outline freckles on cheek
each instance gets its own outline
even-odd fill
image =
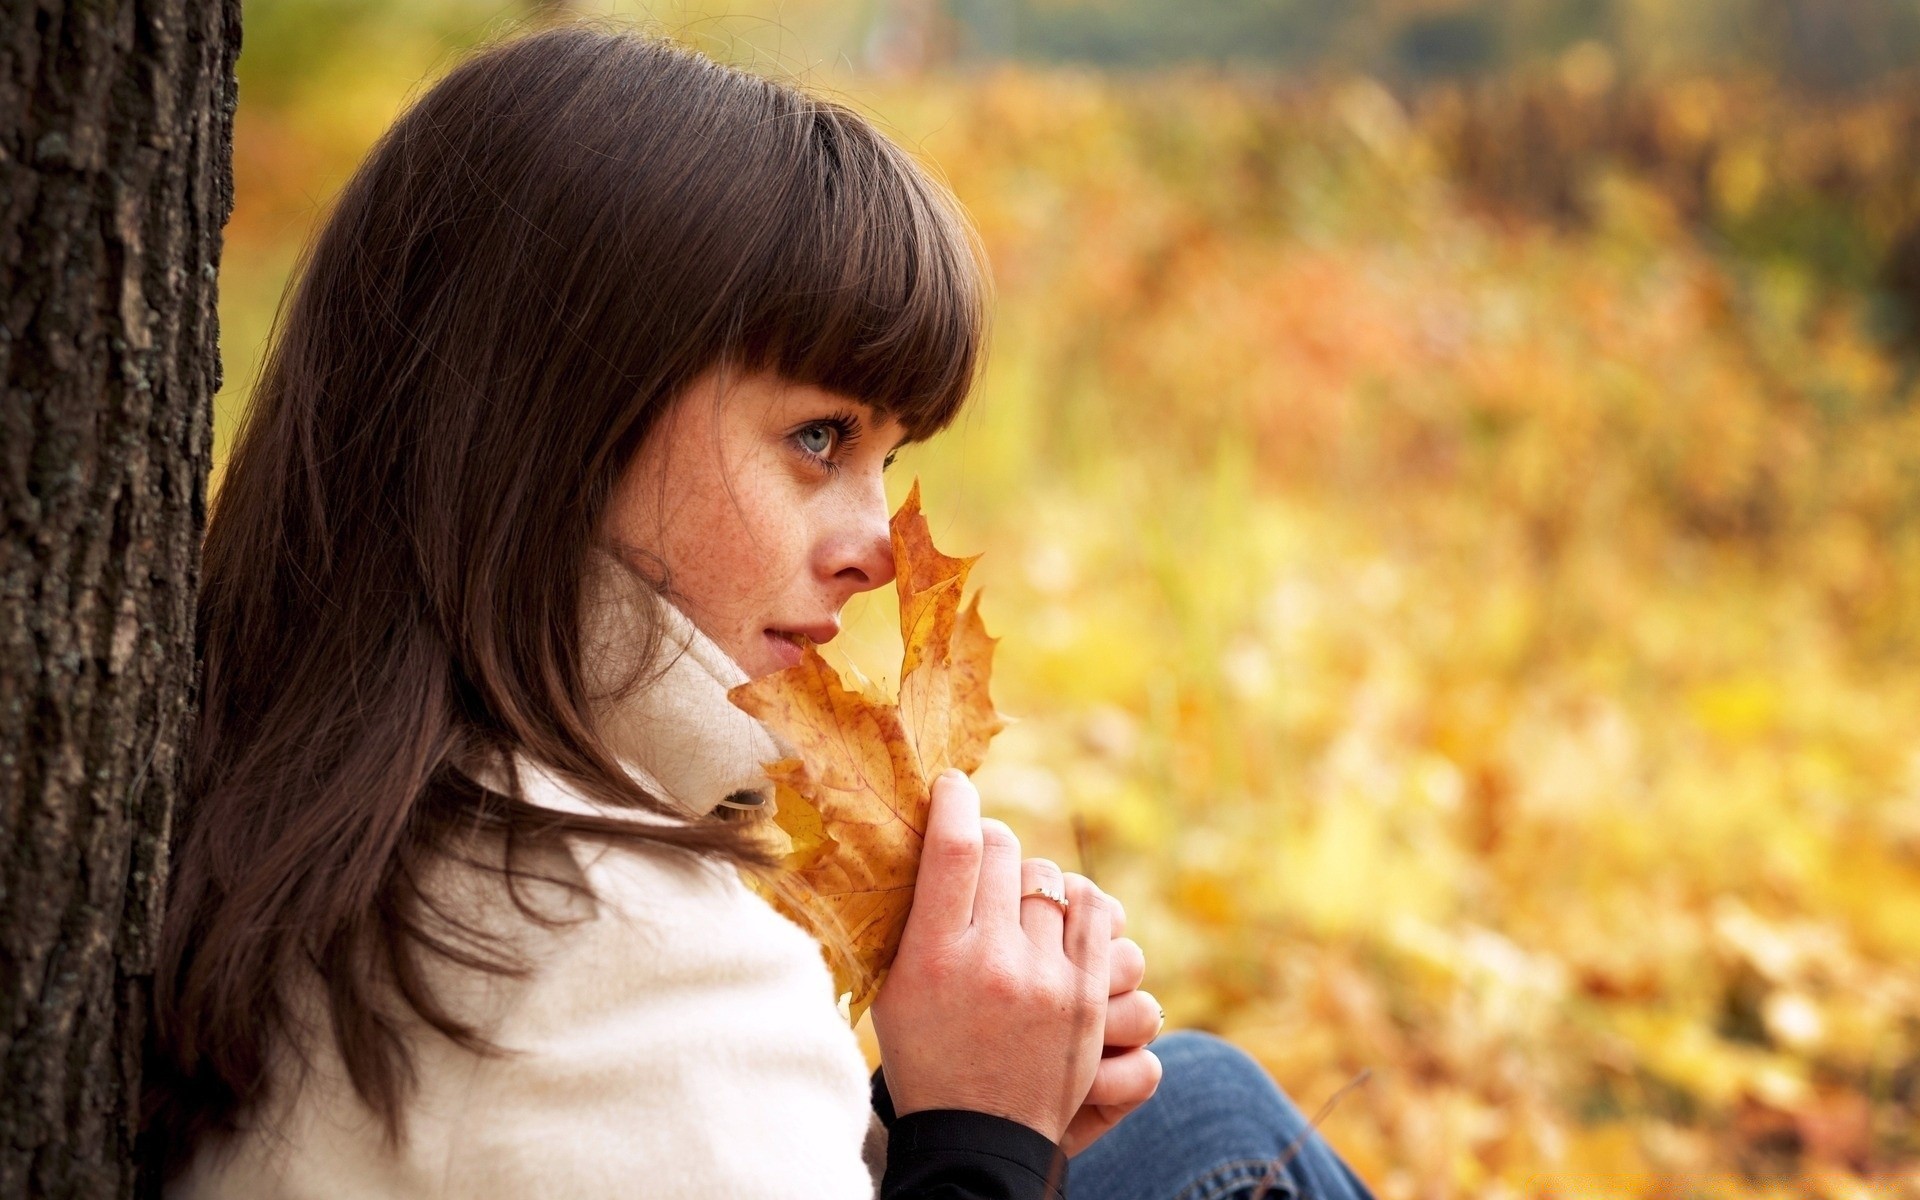
[[[735,539],[722,546],[710,547],[708,552],[713,554],[716,568],[723,574],[726,588],[741,606],[758,607],[779,596],[789,581],[790,566],[783,552],[784,530],[738,530]]]
[[[763,625],[815,617],[813,597],[794,594],[807,567],[809,478],[798,473],[786,456],[784,434],[753,426],[725,427],[718,447],[707,442],[705,431],[694,431],[656,463],[657,509],[653,543],[664,557],[670,586],[689,615],[735,653],[758,653]]]
[[[757,524],[744,496],[738,508],[733,497],[724,497],[716,507],[703,509],[699,519],[686,521],[676,528],[673,570],[677,587],[685,601],[716,625],[736,634],[758,634],[760,623],[770,618],[766,607],[779,596],[788,570],[782,552],[787,531]]]

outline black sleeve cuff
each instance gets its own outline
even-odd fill
[[[873,1107],[888,1130],[886,1166],[880,1200],[1065,1200],[1068,1160],[1058,1145],[1040,1132],[1009,1118],[970,1110],[933,1108],[896,1117],[881,1071],[872,1077]]]

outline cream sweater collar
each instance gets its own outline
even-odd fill
[[[792,748],[757,719],[731,704],[726,692],[749,678],[745,671],[677,607],[610,556],[600,556],[586,574],[581,616],[583,654],[593,719],[605,744],[642,785],[700,816],[719,806],[755,808],[771,804],[773,788],[761,765],[792,754]],[[643,648],[637,643],[649,617],[663,628],[659,650],[650,669],[636,672]]]

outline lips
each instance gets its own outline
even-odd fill
[[[838,622],[828,622],[805,627],[791,628],[768,628],[762,632],[773,654],[783,669],[797,665],[804,660],[803,641],[821,645],[830,640],[839,632]]]
[[[766,630],[763,634],[781,670],[798,665],[803,661],[804,653],[797,639],[799,635]]]

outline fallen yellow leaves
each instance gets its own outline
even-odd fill
[[[803,644],[801,664],[736,686],[728,695],[737,706],[763,721],[796,748],[798,755],[765,767],[776,786],[776,822],[792,841],[784,864],[800,884],[811,913],[793,912],[786,897],[769,898],[802,923],[842,929],[848,940],[844,950],[827,945],[837,993],[850,993],[849,1016],[856,1023],[877,992],[897,949],[911,905],[933,778],[950,766],[971,773],[979,767],[990,739],[1006,725],[988,695],[993,646],[978,613],[978,596],[962,609],[964,583],[976,557],[950,558],[933,547],[916,485],[890,522],[904,651],[897,703],[867,687],[851,691],[811,644]]]

